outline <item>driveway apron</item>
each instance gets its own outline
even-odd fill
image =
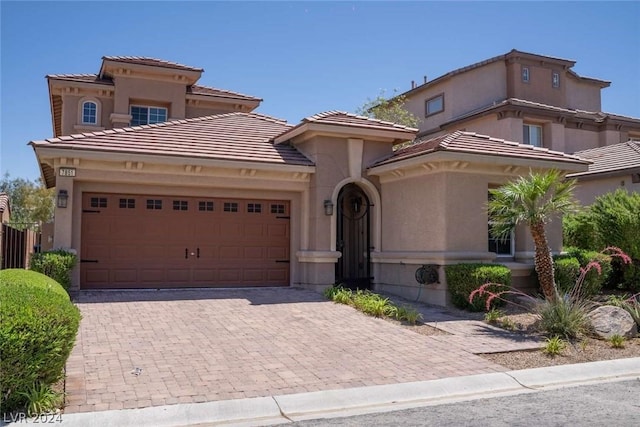
[[[81,412],[234,399],[427,380],[458,376],[503,371],[507,370],[467,351],[463,342],[421,335],[384,320],[366,316],[350,307],[327,301],[319,293],[293,288],[262,288],[234,290],[219,289],[187,290],[81,292],[75,300],[83,316],[76,344],[66,366],[66,412]]]

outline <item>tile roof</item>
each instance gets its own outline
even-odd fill
[[[95,151],[118,154],[125,153],[169,156],[291,165],[313,166],[312,162],[293,147],[288,145],[274,145],[272,141],[273,137],[292,127],[284,121],[261,114],[235,112],[231,113],[125,128],[121,128],[67,136],[31,142],[34,147],[52,147],[61,149]]]
[[[248,95],[232,91],[199,85],[192,85],[187,87],[187,94],[203,95],[220,97],[236,99],[244,100],[257,101],[262,101],[262,99]]]
[[[103,56],[102,59],[107,60],[126,63],[142,65],[155,66],[167,68],[177,69],[187,71],[203,72],[204,70],[202,68],[198,68],[185,65],[160,59],[148,57],[130,56]]]
[[[571,163],[586,164],[590,162],[577,156],[564,153],[495,138],[470,132],[458,131],[430,139],[416,139],[413,144],[395,151],[392,156],[377,163],[373,167],[396,162],[432,153],[445,151],[449,152],[473,154],[487,156],[494,156],[540,160],[559,161]]]
[[[51,79],[71,81],[92,83],[96,83],[109,85],[113,85],[113,81],[109,78],[100,78],[98,74],[52,74],[50,75],[46,75],[46,78]]]
[[[568,176],[575,177],[605,173],[624,171],[631,169],[640,169],[640,142],[631,140],[630,141],[576,152],[574,155],[591,160],[593,163],[589,165],[588,171],[570,175]]]
[[[584,119],[591,120],[596,123],[602,123],[609,119],[611,119],[640,122],[640,118],[625,116],[599,111],[589,111],[577,109],[571,109],[515,98],[509,98],[491,104],[455,117],[440,126],[443,128],[448,125],[470,117],[485,113],[507,106],[527,107],[532,108],[555,112],[567,115],[576,119]]]
[[[492,57],[448,72],[434,79],[430,80],[407,91],[400,95],[407,96],[419,91],[437,82],[477,68],[513,57],[521,57],[561,63],[570,68],[575,65],[575,61],[573,60],[531,53],[514,49],[504,54]],[[585,80],[599,85],[602,87],[610,86],[610,82],[588,77],[583,77],[569,69],[569,73],[575,78]]]
[[[417,132],[417,129],[402,125],[386,121],[376,119],[351,113],[339,111],[328,111],[307,117],[302,120],[302,123],[309,123],[314,122],[328,124],[337,124],[342,125],[390,130],[399,130]]]
[[[9,196],[5,193],[0,193],[0,211],[5,211],[9,205]]]

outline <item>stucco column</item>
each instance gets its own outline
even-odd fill
[[[56,182],[56,203],[54,229],[54,248],[63,248],[67,249],[72,248],[72,222],[74,206],[75,202],[74,193],[73,177],[62,177],[58,176]],[[68,195],[67,206],[66,208],[57,207],[57,194],[62,190],[66,190]],[[56,174],[58,175],[59,168],[56,168]]]

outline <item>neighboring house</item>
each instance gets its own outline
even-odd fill
[[[597,196],[620,188],[632,192],[640,192],[640,142],[631,140],[627,142],[576,152],[575,155],[593,162],[587,171],[569,175],[569,177],[575,178],[579,181],[575,193],[579,201],[584,205],[592,204]]]
[[[54,246],[77,249],[82,261],[73,278],[73,289],[245,286],[300,286],[319,288],[337,282],[389,291],[412,298],[417,297],[416,268],[434,264],[440,281],[426,286],[421,300],[444,305],[447,299],[443,265],[471,261],[506,261],[516,275],[515,283],[525,284],[532,270],[533,244],[525,228],[518,228],[508,242],[500,244],[488,238],[488,220],[485,208],[489,189],[532,170],[560,169],[566,173],[586,172],[589,162],[572,155],[467,132],[455,132],[432,139],[420,138],[415,144],[395,151],[393,147],[415,138],[418,130],[338,111],[316,114],[293,126],[280,119],[251,112],[244,102],[259,102],[258,98],[244,96],[231,111],[190,118],[177,99],[179,90],[188,99],[201,70],[153,59],[138,58],[133,62],[105,58],[99,80],[111,75],[106,89],[99,89],[104,83],[86,83],[58,78],[51,90],[54,130],[80,124],[86,94],[78,93],[57,108],[54,92],[64,94],[90,90],[101,90],[102,124],[124,125],[135,117],[133,105],[165,105],[172,121],[64,135],[32,143],[47,187],[56,187],[61,199],[55,214]],[[560,250],[559,222],[552,224],[551,249]],[[142,95],[139,90],[152,82],[153,90]],[[77,124],[61,124],[71,117]]]
[[[457,130],[471,131],[495,137],[569,153],[624,142],[630,139],[640,140],[640,119],[602,112],[601,105],[601,90],[609,86],[611,82],[580,76],[573,71],[574,61],[512,50],[508,53],[449,72],[433,80],[426,80],[420,85],[412,84],[412,88],[403,94],[406,98],[406,108],[419,118],[419,135],[430,137]]]
[[[0,193],[0,224],[9,223],[11,211],[10,207],[10,203],[8,194],[4,193]]]

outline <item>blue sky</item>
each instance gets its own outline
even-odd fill
[[[258,111],[297,123],[302,117],[328,110],[354,111],[369,98],[374,98],[380,91],[409,90],[411,80],[422,81],[424,74],[432,79],[451,70],[516,49],[576,60],[575,71],[582,75],[612,81],[611,87],[603,90],[603,110],[640,118],[640,2],[236,2],[0,2],[1,24],[1,136],[0,171],[15,177],[35,178],[40,176],[34,153],[27,142],[53,136],[45,75],[60,73],[97,73],[103,55],[131,55],[156,57],[206,69],[199,84],[238,91],[265,99]]]

